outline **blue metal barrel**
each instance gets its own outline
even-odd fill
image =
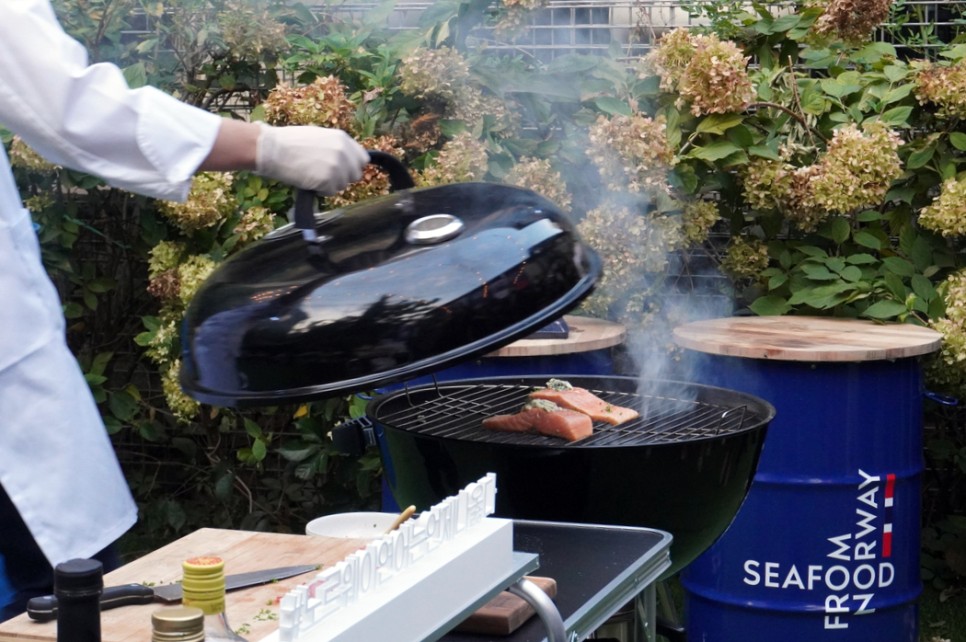
[[[920,480],[922,469],[922,378],[919,356],[938,348],[939,334],[913,326],[882,326],[844,319],[772,318],[714,320],[676,331],[679,343],[694,349],[695,380],[750,393],[771,402],[776,408],[750,490],[731,525],[716,542],[681,573],[686,597],[686,625],[689,642],[745,642],[751,640],[871,642],[917,642],[918,634],[917,599],[921,591],[919,558]],[[709,331],[731,329],[731,334],[712,333],[714,345],[690,340]]]

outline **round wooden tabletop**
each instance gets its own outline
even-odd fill
[[[674,335],[677,344],[685,348],[711,354],[774,360],[830,362],[887,360],[927,354],[936,351],[940,346],[942,335],[934,330],[909,324],[883,323],[863,320],[819,317],[766,316],[762,317],[732,317],[697,321],[675,328]]]
[[[569,327],[569,334],[568,338],[521,339],[488,354],[487,357],[517,357],[559,355],[606,349],[620,344],[626,339],[626,330],[623,325],[600,319],[571,315],[565,315],[564,319]]]

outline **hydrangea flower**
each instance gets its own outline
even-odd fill
[[[638,113],[631,116],[616,115],[611,117],[599,116],[589,133],[590,145],[587,152],[592,162],[598,169],[609,190],[637,193],[659,192],[666,193],[670,190],[667,181],[669,171],[675,162],[675,154],[667,139],[665,122],[662,118],[654,119]]]
[[[514,165],[503,181],[509,184],[525,188],[540,194],[562,208],[567,209],[571,206],[572,200],[562,176],[554,170],[549,160],[529,158],[531,159],[522,159]]]

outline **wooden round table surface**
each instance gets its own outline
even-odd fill
[[[623,325],[600,319],[565,314],[564,318],[569,328],[569,336],[565,338],[521,339],[486,355],[488,357],[524,357],[558,355],[592,351],[610,348],[622,343],[626,337],[626,330]]]
[[[697,321],[677,327],[673,332],[676,343],[682,347],[710,354],[776,360],[830,362],[888,360],[916,356],[934,352],[940,347],[942,335],[934,330],[909,324],[891,323],[879,323],[863,320],[820,317],[766,316],[762,317],[731,317]]]

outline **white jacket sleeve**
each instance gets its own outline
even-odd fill
[[[0,0],[0,122],[51,162],[99,176],[116,187],[159,198],[182,201],[187,195],[192,175],[211,150],[222,118],[186,104],[154,88],[130,89],[117,66],[101,63],[89,66],[85,48],[62,30],[48,0]]]

